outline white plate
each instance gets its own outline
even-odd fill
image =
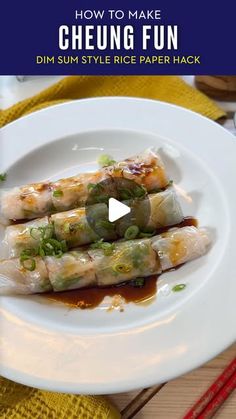
[[[96,158],[104,151],[117,159],[134,154],[149,146],[159,147],[170,175],[176,182],[185,214],[196,216],[202,225],[210,228],[213,240],[213,246],[207,255],[186,265],[177,271],[163,275],[159,281],[157,298],[147,307],[127,304],[123,313],[118,311],[106,312],[106,303],[94,310],[69,310],[63,305],[50,303],[39,297],[2,297],[0,301],[0,374],[18,382],[41,388],[64,392],[99,394],[127,391],[148,386],[169,380],[202,364],[223,350],[236,339],[236,242],[236,225],[235,221],[236,207],[235,189],[236,167],[236,143],[234,137],[217,124],[197,114],[165,103],[131,98],[101,98],[73,102],[46,109],[21,119],[2,129],[0,138],[1,156],[0,172],[8,171],[7,187],[32,181],[68,175],[83,170],[90,170],[96,168]],[[188,283],[186,289],[180,293],[167,292],[171,287],[180,282]]]

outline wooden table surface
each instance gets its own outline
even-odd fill
[[[168,382],[158,393],[154,392],[153,396],[142,409],[141,402],[140,391],[112,395],[108,397],[122,414],[122,418],[127,419],[133,417],[136,419],[181,419],[187,411],[209,386],[222,371],[227,364],[236,356],[236,344],[220,355],[200,368],[172,381]],[[236,419],[236,391],[234,391],[215,416],[216,419]],[[133,401],[137,394],[139,402],[136,406],[139,411],[132,417],[132,409],[125,411],[126,406]],[[151,395],[151,390],[149,394]]]
[[[160,389],[159,386],[144,390],[112,395],[108,397],[122,414],[122,419],[128,419],[133,417],[136,419],[181,419],[188,410],[205,391],[210,385],[220,374],[227,365],[236,355],[236,343],[220,355],[200,368],[174,380],[169,382]],[[214,417],[217,419],[236,419],[236,391],[235,390]],[[224,127],[236,135],[236,130],[234,125],[233,118],[236,103],[232,103],[232,109],[227,112],[227,120],[222,123]],[[227,109],[230,109],[230,104],[227,104]]]

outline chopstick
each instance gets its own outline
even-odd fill
[[[226,400],[232,392],[236,387],[236,373],[234,373],[231,377],[226,383],[223,387],[206,407],[204,411],[198,416],[198,419],[209,419],[213,417],[216,412]]]
[[[225,369],[223,372],[214,382],[209,388],[186,414],[182,419],[203,419],[212,417],[210,412],[214,413],[221,405],[235,388],[236,384],[236,357]]]
[[[135,398],[121,411],[121,415],[122,419],[130,419],[136,416],[136,415],[152,398],[153,397],[164,387],[166,383],[163,383],[163,384],[153,387],[145,389],[139,392]]]

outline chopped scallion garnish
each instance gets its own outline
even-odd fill
[[[145,279],[143,278],[136,278],[136,279],[131,282],[131,283],[134,287],[138,287],[140,288],[144,286],[145,284]]]
[[[101,239],[91,244],[90,247],[92,249],[100,249],[103,242],[103,239]]]
[[[128,227],[126,231],[125,230],[124,238],[127,240],[131,240],[136,238],[137,236],[138,238],[139,232],[139,227],[135,225]]]
[[[152,229],[149,230],[140,232],[139,237],[144,238],[148,238],[154,236],[156,232],[155,230],[150,230]]]
[[[51,238],[53,236],[54,228],[52,224],[49,224],[49,225],[37,227],[34,227],[30,228],[30,234],[33,239],[38,240]]]
[[[21,253],[20,257],[22,258],[26,258],[33,257],[37,255],[37,250],[32,248],[28,248],[30,249],[24,249]]]
[[[133,198],[133,194],[132,190],[131,190],[127,188],[118,188],[118,191],[120,200],[127,200]]]
[[[1,173],[0,176],[0,181],[2,182],[6,180],[7,176],[7,174],[5,173]]]
[[[58,198],[62,197],[63,195],[63,191],[61,190],[54,190],[53,193],[53,197]]]
[[[134,190],[133,192],[135,197],[140,198],[146,195],[147,193],[146,187],[145,189],[142,185],[137,185]]]
[[[61,244],[61,249],[63,253],[67,252],[68,249],[67,244],[65,240],[63,240],[59,243]]]
[[[146,188],[141,185],[136,185],[135,187],[131,189],[127,188],[118,188],[119,199],[124,200],[126,200],[134,198],[140,198],[144,197],[147,193],[147,192]]]
[[[184,288],[185,290],[186,284],[178,284],[176,285],[172,288],[173,293],[174,292],[178,292],[183,290]]]
[[[101,249],[102,247],[105,256],[110,256],[112,254],[115,247],[115,245],[107,242],[103,243],[102,244]]]
[[[32,227],[30,230],[30,235],[34,240],[38,240],[42,237],[42,233],[40,232],[39,228]]]
[[[101,155],[98,159],[98,163],[100,167],[104,167],[112,165],[114,165],[116,162],[111,156],[107,154],[105,154]]]
[[[36,263],[34,259],[33,258],[26,255],[21,255],[20,260],[21,265],[25,268],[24,269],[28,270],[29,271],[34,271],[36,267]]]
[[[102,249],[105,256],[110,256],[115,248],[115,244],[114,243],[104,242],[103,239],[100,239],[100,240],[90,245],[90,248],[93,249]]]
[[[88,191],[91,192],[99,193],[104,190],[104,186],[99,183],[95,184],[93,183],[89,183],[87,187]]]
[[[129,273],[131,271],[132,267],[132,266],[127,264],[119,263],[120,264],[116,264],[113,268],[114,271],[118,273]]]
[[[107,195],[99,195],[101,196],[97,196],[96,199],[96,203],[108,203],[109,199],[109,196]]]
[[[69,234],[70,232],[70,223],[69,222],[65,222],[64,226],[63,224],[63,229],[66,234]]]
[[[97,229],[98,228],[103,228],[107,230],[109,230],[109,231],[114,229],[114,224],[106,220],[101,220],[97,221],[95,225]]]
[[[36,256],[44,257],[47,256],[54,256],[60,258],[67,250],[67,244],[65,240],[60,241],[53,238],[54,228],[53,223],[46,226],[34,227],[30,229],[30,234],[33,239],[37,240],[38,247],[34,249],[26,249],[22,251],[20,255],[20,259],[21,263],[26,260],[31,259]],[[31,265],[34,266],[33,262]]]

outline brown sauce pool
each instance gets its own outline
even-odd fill
[[[113,297],[118,295],[127,303],[132,302],[137,304],[146,302],[156,295],[158,274],[145,279],[145,283],[143,287],[136,287],[131,284],[133,283],[126,283],[104,288],[95,287],[61,292],[56,293],[52,292],[42,295],[47,298],[47,299],[63,303],[73,308],[88,309],[92,309],[100,305],[103,300],[106,296]],[[192,217],[185,217],[183,221],[177,225],[172,227],[198,226],[198,220]],[[158,230],[157,234],[163,233],[169,230],[171,227],[165,227]],[[181,266],[177,266],[176,270]]]
[[[126,303],[130,302],[137,303],[145,302],[151,298],[156,294],[157,288],[157,275],[147,278],[143,287],[137,287],[133,286],[129,283],[120,284],[120,285],[103,288],[95,287],[91,288],[87,288],[62,292],[58,293],[50,293],[44,294],[44,297],[54,301],[58,301],[75,308],[87,309],[91,309],[97,307],[103,300],[106,296],[113,297],[119,295]]]

